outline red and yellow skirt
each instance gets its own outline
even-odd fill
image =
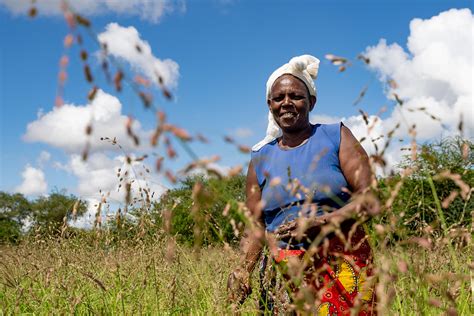
[[[347,238],[343,241],[335,235],[326,239],[311,258],[305,258],[309,254],[302,250],[290,250],[280,249],[273,259],[281,269],[283,276],[287,279],[294,304],[298,306],[298,291],[305,291],[306,295],[299,296],[308,298],[307,292],[311,292],[314,299],[309,310],[312,314],[316,311],[318,315],[350,315],[352,311],[356,311],[358,315],[375,315],[375,295],[374,291],[375,281],[372,271],[372,255],[370,246],[366,238],[365,230],[359,225],[348,242]],[[302,281],[294,283],[289,274],[286,265],[292,257],[297,257],[302,262],[307,262]],[[307,310],[308,305],[307,298],[305,304]]]

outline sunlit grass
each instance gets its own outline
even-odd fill
[[[0,305],[2,314],[62,314],[66,313],[89,314],[227,314],[232,312],[226,301],[226,278],[238,260],[238,251],[222,247],[212,247],[200,249],[181,246],[161,239],[154,242],[138,243],[124,242],[113,246],[98,242],[94,245],[81,239],[26,242],[18,246],[1,246],[0,251]],[[474,313],[470,288],[469,265],[472,259],[470,246],[456,249],[455,254],[459,266],[452,259],[446,245],[435,245],[433,249],[425,249],[415,245],[395,246],[375,249],[377,267],[387,271],[391,282],[384,286],[383,292],[392,302],[385,312],[396,315],[438,315],[442,313],[468,315]],[[242,314],[257,314],[258,283],[254,272],[254,292],[241,309]]]

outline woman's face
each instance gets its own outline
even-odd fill
[[[280,77],[275,81],[271,89],[270,95],[267,101],[269,108],[272,113],[275,120],[280,127],[285,132],[292,132],[301,130],[308,127],[309,121],[309,112],[313,109],[316,99],[315,97],[310,95],[306,86],[301,80],[291,75],[287,74]]]

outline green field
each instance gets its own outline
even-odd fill
[[[158,238],[154,241],[133,243],[125,242],[113,245],[102,242],[77,238],[68,240],[64,239],[29,241],[16,246],[1,246],[0,251],[0,308],[2,314],[114,314],[126,315],[139,314],[173,314],[213,315],[229,314],[233,311],[226,302],[226,278],[238,260],[238,252],[232,248],[212,247],[197,249],[179,245],[173,242]],[[440,242],[428,250],[415,244],[400,245],[374,250],[380,278],[378,292],[382,314],[405,315],[438,315],[444,313],[451,315],[472,315],[474,311],[471,288],[473,274],[472,253],[472,244],[457,248]],[[256,314],[258,309],[257,297],[258,285],[254,272],[254,292],[240,309],[241,314]]]

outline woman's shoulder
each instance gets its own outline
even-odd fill
[[[315,131],[312,137],[321,145],[328,144],[332,144],[337,152],[340,145],[341,135],[341,130],[342,126],[344,126],[342,122],[336,122],[338,123],[323,124],[321,123],[315,124]]]
[[[340,137],[341,131],[341,127],[344,126],[342,122],[339,122],[335,123],[325,124],[319,123],[315,124],[315,134],[325,134],[329,137]]]
[[[252,156],[261,154],[273,149],[277,145],[278,141],[278,139],[276,138],[271,141],[268,142],[262,146],[260,146],[257,148],[252,148],[251,154]]]
[[[343,126],[343,123],[341,122],[338,122],[334,123],[318,123],[314,124],[316,128],[317,131],[318,129],[327,132],[340,132],[341,126]]]

